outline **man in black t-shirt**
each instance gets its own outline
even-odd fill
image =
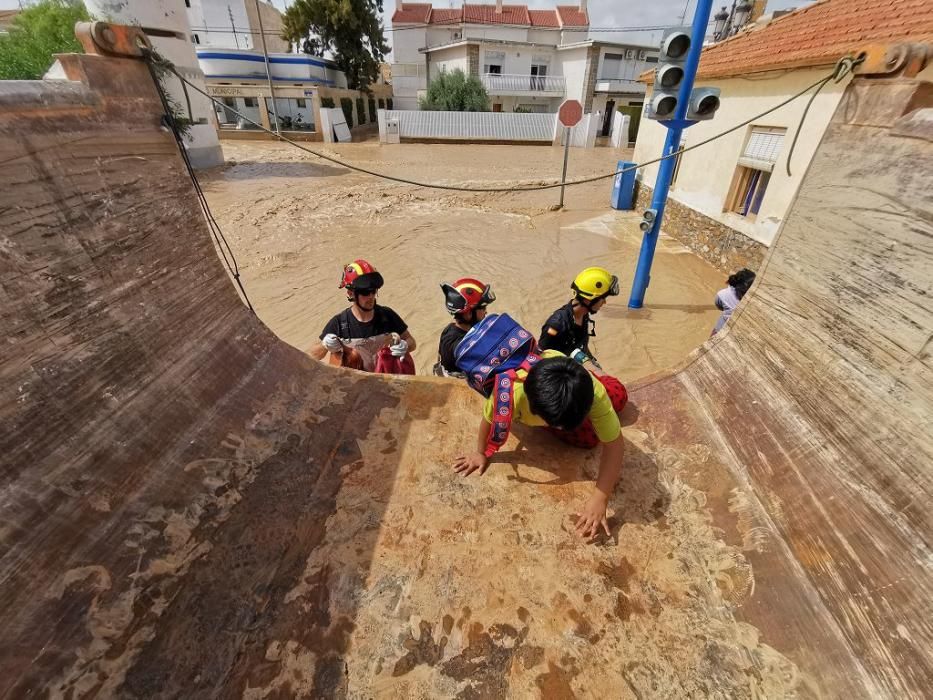
[[[461,278],[452,285],[442,284],[447,310],[454,316],[454,322],[445,327],[440,337],[438,353],[440,357],[434,367],[434,374],[440,376],[454,376],[461,377],[462,373],[457,368],[454,354],[457,346],[470,329],[486,316],[486,306],[496,299],[491,287],[473,278]]]
[[[381,274],[367,261],[359,259],[344,267],[339,287],[347,289],[347,299],[352,305],[330,319],[319,336],[322,342],[311,350],[311,355],[321,360],[329,353],[342,354],[346,346],[353,347],[354,343],[372,338],[377,339],[381,336],[397,335],[397,342],[389,341],[391,354],[400,360],[416,348],[416,341],[408,330],[408,326],[393,309],[376,304],[377,291],[385,284]],[[371,371],[373,367],[364,363],[364,368]]]
[[[554,312],[547,320],[542,328],[539,344],[541,350],[556,350],[581,362],[595,361],[589,349],[589,338],[595,335],[595,322],[591,319],[605,304],[608,298],[619,294],[618,278],[603,268],[592,267],[584,270],[577,276],[571,286],[575,294],[574,299]]]

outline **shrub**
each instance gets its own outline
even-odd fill
[[[360,125],[366,124],[366,115],[364,105],[364,101],[362,97],[356,99],[356,105],[357,113]]]
[[[432,111],[461,111],[480,112],[489,111],[489,98],[484,86],[477,76],[467,76],[460,68],[449,72],[443,72],[431,81],[426,96],[420,100],[421,109]]]
[[[340,101],[341,108],[344,113],[348,128],[353,128],[353,101],[349,98],[341,98]]]
[[[321,108],[335,108],[335,103],[333,97],[321,97]]]
[[[378,101],[378,105],[379,109],[384,109],[385,107],[385,101],[383,98],[379,98]]]
[[[370,98],[368,101],[369,112],[370,122],[377,122],[376,103],[375,99]]]
[[[391,98],[387,98],[386,102],[388,111],[389,110],[393,110],[393,99]]]

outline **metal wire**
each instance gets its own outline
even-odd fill
[[[565,182],[556,182],[543,185],[522,185],[506,187],[475,187],[422,182],[378,172],[364,168],[314,150],[273,131],[223,103],[183,77],[172,67],[168,67],[177,77],[197,92],[256,127],[278,139],[321,159],[352,170],[390,181],[422,188],[464,192],[491,193],[524,192],[548,190],[564,186],[570,187],[611,178],[623,173],[643,168],[669,158],[673,158],[706,145],[727,135],[777,110],[804,95],[814,88],[820,89],[828,82],[836,78],[838,69],[770,108],[710,137],[676,152],[604,174]],[[836,64],[848,61],[857,66],[857,59],[845,57]]]

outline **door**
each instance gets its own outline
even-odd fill
[[[639,104],[619,106],[619,110],[630,117],[628,140],[629,143],[634,143],[637,137],[643,106],[640,102]]]
[[[545,89],[545,79],[547,75],[547,65],[531,65],[531,81],[530,89],[533,91],[541,91]]]
[[[615,100],[610,100],[606,103],[603,126],[602,124],[601,136],[606,137],[610,135],[612,126],[613,118],[615,111]]]

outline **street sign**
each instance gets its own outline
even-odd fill
[[[583,113],[583,107],[579,101],[570,99],[563,102],[560,107],[558,113],[559,120],[562,125],[566,127],[573,127],[582,119]]]

